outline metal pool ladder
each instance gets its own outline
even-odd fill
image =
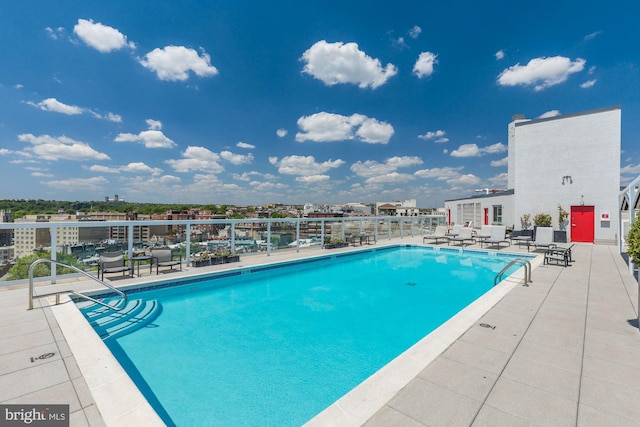
[[[55,290],[51,292],[36,295],[35,298],[56,295],[56,304],[59,304],[59,298],[61,293],[70,293],[82,298],[116,311],[120,310],[126,306],[128,302],[128,296],[123,292],[111,285],[88,273],[72,265],[46,258],[42,258],[35,261],[29,266],[29,310],[33,310],[33,292],[34,288],[33,277],[33,273],[36,265],[40,263],[47,262],[69,268],[82,274],[110,289],[123,298],[120,305],[117,304],[113,305],[103,302],[77,291],[68,289],[62,290]]]
[[[531,275],[531,265],[529,261],[523,258],[516,258],[510,262],[495,276],[494,281],[494,286],[496,286],[502,279],[503,274],[511,267],[516,264],[520,264],[520,265],[524,266],[525,270],[524,285],[528,287],[528,283],[532,282]]]

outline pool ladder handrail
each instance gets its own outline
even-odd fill
[[[520,264],[520,265],[524,266],[525,270],[524,285],[528,287],[528,283],[532,282],[531,275],[531,265],[529,261],[523,258],[516,258],[510,262],[495,276],[494,281],[494,287],[498,284],[501,279],[503,274],[511,267],[516,264]]]
[[[59,298],[61,293],[70,293],[82,298],[116,311],[122,310],[128,303],[128,295],[93,275],[75,266],[55,260],[47,258],[42,258],[35,261],[29,266],[29,310],[33,310],[33,289],[34,291],[33,273],[36,265],[45,262],[66,267],[78,272],[86,276],[108,288],[123,298],[123,299],[114,305],[109,304],[98,300],[80,292],[73,290],[64,290],[41,294],[34,297],[38,298],[55,295],[56,297],[56,304],[59,304]],[[117,305],[121,302],[123,303],[119,306]]]

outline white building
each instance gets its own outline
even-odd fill
[[[388,215],[391,216],[417,216],[419,213],[419,209],[417,208],[417,204],[416,199],[411,199],[400,202],[402,201],[384,202],[375,202],[375,215],[380,216]]]
[[[543,213],[551,215],[553,228],[560,230],[566,226],[567,240],[575,242],[615,243],[618,236],[618,197],[620,185],[621,108],[617,106],[541,119],[531,120],[515,117],[508,127],[508,190],[504,192],[486,193],[467,198],[445,201],[445,208],[449,222],[461,224],[472,221],[475,228],[485,224],[500,224],[521,229],[521,219],[526,213],[533,219],[536,214]],[[564,224],[559,224],[559,207],[568,212],[568,217]]]

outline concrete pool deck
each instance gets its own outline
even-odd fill
[[[569,267],[539,265],[533,272],[533,282],[527,287],[516,284],[488,310],[478,314],[460,336],[443,346],[443,352],[413,374],[371,413],[365,395],[345,406],[338,402],[312,421],[311,425],[421,426],[425,425],[486,426],[509,425],[636,425],[640,415],[640,367],[640,334],[637,327],[638,286],[615,246],[577,244],[574,248],[574,263]],[[98,406],[92,393],[93,379],[84,376],[84,356],[71,348],[65,335],[53,311],[68,304],[51,308],[45,299],[36,302],[34,310],[27,311],[27,288],[12,289],[0,286],[0,404],[70,404],[71,426],[128,425],[145,411],[135,403],[120,416],[103,414],[104,403]],[[242,256],[240,266],[249,266],[329,253],[319,248],[299,251],[278,251],[269,256]],[[164,279],[219,270],[221,266],[160,275]],[[156,274],[134,279],[110,281],[118,286],[158,280]],[[382,242],[376,244],[422,243],[421,236]],[[512,246],[501,251],[517,252],[523,250]],[[76,286],[96,287],[87,282]]]

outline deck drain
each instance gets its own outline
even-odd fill
[[[493,326],[486,323],[480,323],[479,326],[484,328],[495,329],[496,327],[497,326]]]
[[[32,363],[36,361],[37,360],[44,360],[52,357],[56,354],[49,352],[51,353],[46,353],[36,357],[32,357],[30,358],[31,362]]]
[[[406,285],[409,286],[415,286],[418,284],[414,282],[407,282]]]

